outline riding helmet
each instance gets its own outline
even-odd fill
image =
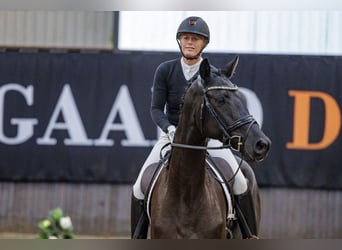
[[[192,16],[183,20],[179,26],[177,32],[176,36],[177,40],[178,40],[182,32],[183,33],[191,33],[200,35],[204,37],[208,42],[209,43],[210,38],[210,34],[208,25],[207,24],[202,18],[196,16]]]

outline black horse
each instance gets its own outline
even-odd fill
[[[230,147],[241,152],[243,157],[249,160],[260,161],[265,158],[269,150],[271,142],[263,132],[248,111],[242,100],[238,87],[229,80],[235,71],[238,61],[238,56],[228,64],[225,68],[218,70],[211,67],[207,59],[203,60],[200,66],[200,76],[189,87],[186,92],[178,125],[172,146],[171,154],[168,167],[162,170],[153,190],[150,207],[151,223],[150,232],[152,238],[227,238],[227,212],[230,208],[221,185],[206,166],[207,144],[209,138],[217,139],[223,142],[223,147]],[[253,171],[244,161],[240,161],[241,168],[248,180],[248,184],[253,196],[258,224],[260,221],[260,204],[258,187]],[[220,159],[211,159],[218,169],[230,169],[226,162]],[[231,226],[233,237],[242,236],[235,220]],[[234,173],[230,173],[231,178]]]

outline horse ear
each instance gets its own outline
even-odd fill
[[[199,72],[201,77],[204,81],[208,81],[210,77],[210,66],[209,62],[207,58],[206,58],[201,62]]]
[[[226,65],[222,71],[229,80],[233,75],[234,74],[239,61],[239,56],[236,56],[235,58]]]

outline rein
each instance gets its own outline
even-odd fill
[[[191,149],[200,150],[215,149],[223,149],[223,147],[218,147],[212,148],[204,146],[200,146],[192,145],[185,144],[173,143],[172,141],[171,146],[180,148]]]
[[[231,182],[235,177],[240,169],[243,162],[244,154],[244,153],[240,151],[240,148],[244,143],[249,133],[250,129],[254,123],[254,122],[249,124],[246,135],[243,142],[239,142],[238,144],[242,144],[239,146],[239,150],[234,149],[231,145],[227,145],[223,144],[222,146],[216,147],[199,146],[193,145],[184,144],[174,143],[172,141],[171,146],[175,147],[188,149],[203,150],[209,150],[207,149],[217,150],[226,148],[230,148],[241,153],[241,157],[237,169],[232,176],[227,182]],[[241,141],[241,137],[239,136],[235,136],[238,137],[239,139],[239,141]],[[233,138],[234,136],[233,137],[230,138]]]
[[[237,135],[233,135],[228,142],[228,144],[224,144],[221,146],[216,147],[200,146],[192,145],[177,143],[172,142],[171,145],[171,146],[179,148],[193,149],[200,150],[215,149],[213,150],[220,149],[229,148],[234,150],[240,152],[241,147],[243,144],[243,142],[241,140],[241,136]],[[237,143],[238,147],[236,150],[231,143],[232,140],[236,140],[235,139],[237,140],[236,145]]]

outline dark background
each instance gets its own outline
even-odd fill
[[[26,142],[16,145],[10,145],[0,142],[0,181],[52,181],[129,183],[133,181],[152,147],[122,147],[119,142],[126,137],[123,132],[115,131],[111,132],[109,137],[115,140],[115,144],[109,147],[89,146],[66,146],[63,142],[68,136],[67,131],[53,131],[53,137],[57,139],[57,145],[37,145],[36,139],[43,136],[63,87],[69,84],[85,129],[89,138],[94,139],[99,137],[120,87],[127,84],[141,126],[146,139],[154,141],[157,137],[156,128],[149,115],[150,93],[155,69],[161,62],[178,57],[179,53],[127,52],[112,53],[108,52],[92,53],[59,53],[41,52],[37,53],[8,52],[0,54],[0,87],[10,83],[16,83],[22,86],[34,85],[34,102],[32,106],[27,105],[22,95],[10,91],[3,100],[4,114],[0,119],[3,125],[3,133],[8,137],[17,135],[16,127],[10,124],[10,118],[36,118],[39,122],[34,128],[34,135]],[[342,174],[340,170],[342,155],[341,135],[325,150],[288,150],[285,145],[293,140],[293,128],[294,98],[288,95],[288,90],[302,90],[321,91],[330,95],[337,101],[341,110],[342,93],[341,89],[342,79],[342,57],[326,56],[264,55],[241,54],[238,69],[232,80],[240,86],[253,90],[261,101],[263,108],[263,129],[273,142],[269,156],[265,161],[253,165],[260,186],[335,189],[342,189]],[[323,135],[325,110],[322,102],[312,101],[310,123],[310,142],[319,141]],[[236,55],[234,54],[204,54],[217,67],[223,66]]]

